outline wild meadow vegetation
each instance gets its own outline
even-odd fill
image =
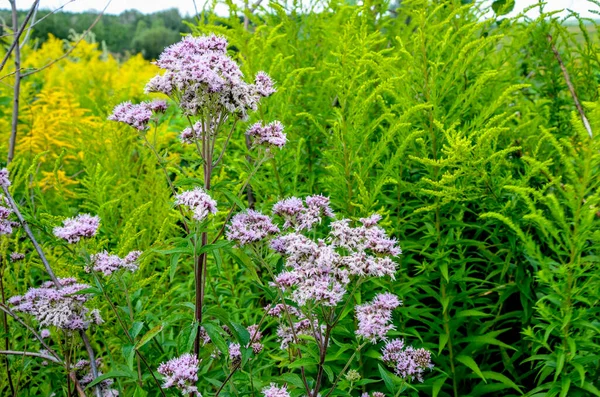
[[[244,8],[227,1],[230,12],[226,18],[208,10],[188,25],[192,34],[164,51],[155,65],[138,55],[119,62],[99,43],[48,38],[41,46],[30,40],[21,50],[22,77],[14,157],[0,175],[4,198],[0,205],[1,284],[0,394],[10,396],[173,396],[177,395],[294,397],[505,396],[600,396],[600,96],[600,39],[595,21],[543,12],[539,18],[505,18],[499,8],[486,19],[475,6],[457,1],[409,0],[396,4],[375,0],[358,5],[330,0],[313,4],[277,2]],[[0,148],[8,154],[13,117],[15,66],[9,61],[0,73]]]

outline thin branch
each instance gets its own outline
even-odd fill
[[[17,32],[11,46],[8,50],[0,64],[0,71],[3,69],[9,58],[12,52],[15,48],[29,20],[32,16],[36,7],[40,0],[35,0],[35,1],[30,10],[26,16],[21,27]]]
[[[573,85],[570,78],[569,74],[559,53],[552,41],[553,40],[552,36],[548,33],[547,39],[550,44],[553,53],[561,69],[566,82],[568,88],[573,99],[575,105],[583,123],[585,128],[587,131],[590,138],[594,138],[593,137],[591,126],[586,116],[583,108],[578,98]]]
[[[45,359],[59,364],[63,363],[59,360],[49,355],[44,354],[35,352],[18,351],[4,350],[0,350],[0,354],[9,355],[29,356],[33,357],[37,357]]]
[[[24,38],[20,45],[20,49],[23,49],[25,45],[29,39],[32,29],[35,24],[36,17],[39,7],[39,1],[36,6],[33,15],[31,19],[32,21],[28,28]]]
[[[74,382],[75,386],[76,389],[79,396],[80,397],[86,397],[86,396],[85,392],[77,378],[75,372],[70,372],[69,375],[70,379]]]
[[[4,288],[4,271],[5,269],[3,260],[0,257],[0,293],[3,306],[6,304],[6,300]],[[5,349],[10,351],[10,344],[8,324],[8,316],[4,311],[2,314],[4,333],[5,331]],[[5,357],[6,370],[9,387],[13,396],[16,395],[14,386],[12,378],[12,375],[8,359]]]
[[[81,36],[75,44],[61,56],[51,61],[45,65],[39,68],[23,73],[21,77],[24,78],[41,71],[51,66],[65,58],[69,56],[77,47],[84,39],[100,20],[104,14],[106,10],[112,1],[113,0],[109,0],[103,10],[99,13],[97,17],[85,32]],[[11,75],[15,74],[15,72],[2,76],[0,79],[1,80]]]
[[[235,120],[231,129],[228,135],[221,151],[219,155],[213,164],[213,166],[217,166],[220,162],[225,152],[229,142],[232,136],[236,126],[237,120]]]
[[[7,163],[11,162],[14,156],[14,152],[18,125],[19,103],[20,90],[21,76],[20,72],[21,66],[21,62],[19,38],[15,37],[12,44],[16,44],[14,48],[15,58],[14,65],[15,63],[15,79],[13,89],[13,107],[11,125],[11,132],[9,140],[9,147],[7,159]],[[9,0],[11,5],[12,13],[13,31],[19,31],[18,18],[18,14],[16,6],[16,0]],[[34,9],[36,9],[37,1],[34,5]]]
[[[47,345],[42,337],[32,328],[28,325],[18,316],[4,304],[0,304],[0,310],[9,315],[22,325],[29,331],[33,334],[36,339],[41,343],[45,350],[49,351],[55,358],[60,360],[60,357],[56,354],[52,348]]]
[[[44,252],[38,243],[30,228],[28,224],[23,217],[19,209],[14,200],[7,187],[3,186],[2,188],[4,192],[5,197],[18,219],[24,230],[28,236],[40,258],[44,266],[46,271],[55,285],[60,289],[61,286],[57,278],[45,256]]]

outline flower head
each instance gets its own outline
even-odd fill
[[[25,255],[21,253],[17,252],[13,252],[12,254],[11,252],[10,258],[12,262],[15,262],[23,260],[25,257]]]
[[[8,188],[11,184],[11,182],[9,178],[9,173],[7,169],[8,168],[3,168],[1,169],[0,170],[0,187],[3,187]]]
[[[279,121],[275,121],[263,126],[260,122],[256,123],[249,127],[246,133],[251,139],[253,148],[254,147],[262,145],[267,147],[274,146],[281,148],[285,145],[287,140],[286,135],[283,131],[284,127]]]
[[[358,322],[358,329],[355,335],[362,337],[375,343],[380,340],[385,340],[388,332],[395,328],[391,323],[392,318],[391,314],[392,310],[401,305],[401,301],[394,295],[389,293],[378,294],[369,304],[357,305],[355,309]]]
[[[194,189],[189,191],[185,191],[177,195],[176,196],[176,205],[184,205],[194,212],[193,218],[198,221],[202,221],[210,214],[215,214],[217,211],[217,202],[207,193],[201,187],[197,187]]]
[[[64,221],[62,227],[55,227],[53,231],[55,236],[65,240],[69,243],[77,243],[82,238],[88,238],[93,236],[96,234],[99,227],[100,220],[98,216],[92,216],[88,214],[80,214],[73,218],[69,218]]]
[[[9,206],[8,201],[4,196],[0,194],[0,235],[9,234],[13,233],[13,227],[18,225],[18,224],[10,220],[10,216],[13,212],[12,208]]]
[[[271,383],[270,386],[266,387],[262,390],[264,397],[290,397],[290,395],[285,385],[281,387],[277,386],[275,383]]]
[[[276,91],[272,80],[265,72],[261,71],[256,74],[254,86],[259,95],[264,96],[262,97],[267,97],[271,95],[276,92]]]
[[[273,207],[273,214],[280,216],[285,220],[283,228],[293,228],[297,231],[308,230],[321,221],[323,216],[333,218],[335,215],[329,204],[329,198],[319,195],[314,195],[305,197],[304,204],[301,199],[294,197],[284,199],[276,203]]]
[[[423,373],[425,369],[432,369],[431,356],[430,352],[422,348],[416,349],[411,346],[405,346],[403,340],[399,339],[395,339],[388,342],[382,350],[382,359],[385,363],[394,368],[394,372],[399,376],[403,378],[416,379],[423,383]]]
[[[269,235],[274,234],[279,232],[279,228],[273,224],[271,218],[257,211],[249,209],[245,212],[239,213],[234,216],[227,228],[226,239],[237,242],[241,246],[260,241]]]
[[[132,251],[124,258],[120,258],[119,256],[110,254],[106,251],[92,255],[91,258],[92,263],[91,266],[86,268],[86,272],[99,272],[106,276],[110,275],[117,270],[124,269],[134,272],[138,267],[137,261],[142,252],[138,251]]]
[[[157,92],[176,97],[185,114],[189,116],[196,116],[200,110],[208,106],[216,107],[215,111],[235,114],[245,119],[249,110],[255,110],[262,95],[273,91],[272,84],[266,75],[257,76],[256,84],[248,84],[243,79],[243,75],[237,64],[226,54],[227,42],[224,38],[213,35],[196,37],[186,36],[179,42],[165,49],[155,64],[166,72],[150,80],[146,87],[146,92]]]
[[[78,292],[89,287],[88,285],[77,283],[75,279],[71,278],[59,279],[61,287],[60,290],[53,282],[46,282],[37,288],[31,288],[22,296],[15,296],[9,299],[9,303],[13,306],[14,311],[26,313],[34,316],[41,326],[54,326],[62,329],[69,330],[88,329],[90,322],[89,310],[84,306],[89,298],[89,294],[78,294]]]
[[[198,380],[198,370],[199,362],[196,356],[188,353],[186,353],[179,357],[171,359],[165,363],[161,363],[157,370],[157,372],[164,376],[165,380],[163,386],[165,388],[175,387],[181,391],[185,395],[202,396],[195,385]]]

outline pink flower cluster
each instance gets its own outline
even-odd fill
[[[284,221],[283,229],[293,228],[298,231],[311,229],[316,224],[321,222],[323,215],[332,218],[335,216],[330,206],[329,198],[319,195],[314,195],[305,197],[304,203],[300,198],[293,197],[282,200],[276,203],[273,207],[273,214],[282,217]]]
[[[271,383],[270,386],[263,388],[262,392],[264,397],[290,397],[290,395],[285,385],[281,387],[277,386],[275,383]]]
[[[13,211],[10,207],[7,200],[4,196],[0,194],[0,235],[7,235],[13,233],[13,227],[17,226],[18,224],[10,220],[10,217]]]
[[[210,214],[215,214],[217,211],[217,202],[207,193],[201,187],[197,187],[194,189],[189,191],[185,191],[177,195],[176,196],[176,205],[184,205],[194,212],[193,218],[198,221],[202,221]]]
[[[286,269],[274,278],[276,285],[291,290],[291,299],[300,306],[304,306],[310,301],[332,307],[337,305],[342,299],[346,291],[346,286],[350,281],[348,271],[341,267],[341,257],[332,246],[328,245],[323,241],[316,242],[299,233],[291,233],[277,238],[272,241],[272,247],[284,255]]]
[[[396,264],[391,258],[401,254],[401,249],[397,246],[397,242],[395,239],[388,237],[384,229],[378,226],[377,223],[381,218],[377,213],[368,218],[361,218],[362,226],[354,228],[350,226],[350,220],[344,219],[337,221],[331,223],[331,228],[329,240],[333,246],[340,248],[346,251],[348,255],[344,257],[344,262],[350,273],[358,276],[381,277],[388,275],[393,279],[396,269]]]
[[[252,348],[254,354],[259,354],[263,349],[263,345],[260,341],[262,337],[262,334],[259,329],[257,324],[247,327],[247,331],[249,332],[250,336],[250,341],[247,347]],[[231,360],[234,365],[238,364],[241,360],[242,356],[241,351],[241,347],[239,343],[229,343],[229,355]]]
[[[95,254],[91,256],[92,266],[86,268],[86,272],[99,272],[106,276],[110,276],[114,272],[121,269],[125,269],[134,272],[139,267],[137,262],[142,252],[140,251],[131,251],[124,259],[116,255],[111,255],[106,251]]]
[[[55,227],[53,231],[55,236],[65,240],[69,243],[77,243],[82,238],[88,238],[94,236],[99,228],[100,220],[98,216],[92,216],[88,214],[80,214],[75,217],[64,220],[62,227]]]
[[[196,116],[202,108],[218,106],[215,113],[227,112],[246,118],[248,110],[256,110],[257,104],[261,97],[270,95],[275,91],[271,79],[263,72],[257,74],[255,84],[247,84],[243,79],[243,75],[237,64],[227,54],[227,41],[221,37],[211,35],[198,37],[188,36],[184,37],[181,41],[165,49],[155,64],[166,72],[152,78],[146,86],[146,92],[159,92],[177,99],[185,114],[189,116]]]
[[[10,258],[12,262],[16,262],[25,259],[25,255],[22,253],[17,252],[13,252],[10,254]]]
[[[157,372],[165,377],[165,380],[163,386],[165,388],[175,387],[181,391],[183,395],[189,395],[202,396],[195,385],[198,380],[198,370],[199,362],[196,356],[188,353],[186,353],[179,357],[172,359],[165,363],[161,363],[157,370]]]
[[[85,306],[85,304],[90,296],[86,294],[78,294],[78,292],[89,287],[87,284],[80,284],[73,278],[58,279],[62,288],[58,289],[54,283],[50,282],[45,282],[40,288],[30,288],[25,295],[11,297],[9,301],[15,311],[29,314],[35,317],[41,326],[54,326],[58,328],[68,330],[87,329],[91,323],[99,324],[102,320],[97,312],[93,316]]]
[[[267,147],[274,146],[281,148],[286,144],[287,140],[286,135],[283,131],[283,124],[278,121],[274,121],[264,126],[260,122],[256,123],[249,127],[246,133],[251,139],[252,147],[254,147],[262,145]]]
[[[87,360],[79,360],[73,367],[78,375],[80,376],[79,382],[84,387],[91,383],[95,379],[91,372],[90,362]],[[111,379],[106,379],[98,383],[102,397],[119,397],[119,392],[111,387],[115,382]],[[101,360],[97,358],[96,365],[98,368],[101,364]],[[98,377],[104,374],[100,371],[98,371]]]
[[[357,305],[355,308],[356,317],[358,321],[358,328],[356,331],[356,335],[365,339],[369,340],[373,343],[377,343],[380,340],[385,340],[388,332],[395,328],[392,324],[392,311],[403,303],[394,295],[390,293],[383,293],[375,296],[371,303],[367,303],[362,305]]]
[[[124,123],[141,131],[148,129],[148,124],[154,113],[164,113],[167,108],[167,103],[163,100],[155,100],[151,102],[143,102],[139,104],[133,104],[130,102],[125,102],[120,104],[115,107],[112,114],[107,118],[110,120]]]
[[[382,350],[382,360],[393,368],[395,373],[402,378],[408,378],[412,380],[416,378],[419,382],[423,382],[423,373],[425,369],[432,369],[433,365],[431,362],[431,352],[422,348],[416,349],[411,346],[405,347],[403,339],[395,339],[388,342]]]
[[[269,235],[277,234],[280,231],[278,227],[272,223],[271,218],[255,210],[250,209],[245,212],[239,213],[235,215],[227,226],[226,238],[231,241],[235,241],[240,246],[261,241]]]
[[[371,397],[386,397],[384,393],[380,392],[372,392],[370,396]],[[369,394],[365,392],[361,394],[361,397],[369,397]]]
[[[11,184],[11,182],[9,178],[9,173],[7,169],[8,168],[3,168],[1,169],[0,170],[0,187],[3,187],[8,188]]]

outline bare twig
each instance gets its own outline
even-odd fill
[[[84,390],[78,380],[75,373],[75,372],[70,371],[69,374],[70,379],[74,382],[75,386],[76,389],[79,396],[80,397],[86,397],[85,391]]]
[[[20,45],[20,49],[24,48],[25,45],[29,39],[32,29],[32,28],[35,24],[36,17],[39,7],[39,1],[36,6],[32,17],[31,20],[32,21],[28,28],[24,38]]]
[[[21,78],[20,70],[21,66],[20,48],[19,41],[19,37],[15,37],[13,41],[14,46],[15,60],[14,62],[15,66],[15,79],[13,89],[13,106],[11,128],[11,132],[9,142],[9,149],[7,159],[7,163],[11,162],[14,156],[14,152],[18,125],[19,103],[20,86]],[[16,5],[16,0],[9,0],[11,5],[13,27],[13,31],[19,31],[18,16]],[[38,2],[35,2],[33,8],[35,11]]]
[[[4,287],[4,272],[5,268],[2,262],[2,258],[0,258],[0,293],[3,306],[6,302]],[[7,315],[4,311],[2,314],[4,333],[5,331],[5,349],[10,351],[10,343],[8,327],[8,319]],[[9,387],[11,391],[11,395],[15,396],[15,391],[13,381],[9,363],[8,358],[5,358],[6,370]]]
[[[42,249],[38,243],[30,228],[28,224],[23,217],[19,209],[14,200],[7,187],[2,186],[6,199],[17,217],[25,232],[34,246],[34,247],[44,266],[46,271],[55,285],[60,289],[61,286]]]
[[[36,0],[32,6],[30,10],[26,16],[21,27],[16,32],[15,36],[12,43],[0,64],[0,71],[2,70],[10,57],[11,54],[17,45],[22,34],[27,24],[31,18],[37,5],[39,2],[39,0]]]
[[[9,355],[15,355],[26,356],[37,357],[45,359],[59,364],[62,364],[62,362],[54,357],[49,355],[44,354],[35,352],[18,351],[4,350],[0,350],[0,354]]]
[[[591,126],[586,116],[583,108],[578,98],[573,85],[570,79],[569,74],[559,53],[552,41],[553,40],[552,36],[548,33],[547,39],[550,44],[553,53],[561,69],[567,85],[576,107],[584,126],[587,131],[590,138],[594,138],[593,137]]]
[[[109,0],[103,10],[99,13],[97,17],[92,23],[89,27],[74,44],[72,47],[59,57],[53,60],[41,67],[24,73],[20,76],[23,78],[27,77],[31,75],[39,72],[51,66],[65,58],[69,56],[85,38],[100,20],[104,14],[107,8],[110,4],[112,0]],[[0,80],[1,80],[16,73],[17,72],[12,72],[1,77]]]
[[[51,347],[47,345],[42,337],[33,329],[28,325],[18,316],[4,304],[0,304],[0,310],[9,315],[13,318],[23,326],[30,332],[31,332],[37,340],[41,343],[42,347],[53,355],[56,359],[60,360],[60,357],[55,353]]]

